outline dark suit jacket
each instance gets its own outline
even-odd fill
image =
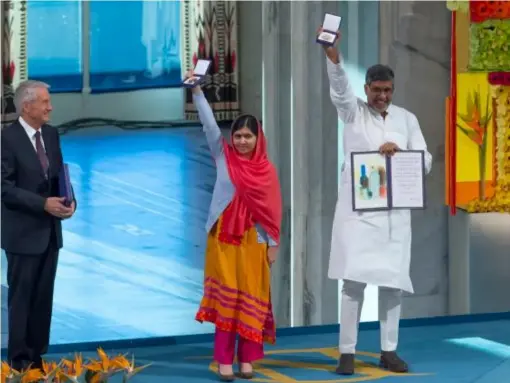
[[[58,182],[59,173],[63,164],[63,158],[60,143],[60,139],[57,129],[48,125],[43,126],[41,132],[49,163],[48,178],[44,176],[42,168],[35,150],[22,125],[17,121],[9,126],[3,128],[1,134],[1,246],[6,252],[36,255],[44,253],[48,247],[53,228],[55,233],[58,248],[63,247],[61,219],[54,217],[44,210],[45,199],[49,197],[58,196],[59,189]]]

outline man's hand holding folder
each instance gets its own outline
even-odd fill
[[[74,214],[75,208],[75,202],[74,193],[71,182],[68,164],[63,163],[60,171],[59,178],[59,196],[62,204],[67,208],[68,208],[66,212],[62,214],[61,218],[70,218]]]

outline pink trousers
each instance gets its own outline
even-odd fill
[[[219,364],[226,365],[232,365],[234,361],[235,350],[237,334],[234,332],[229,332],[216,328],[214,344],[214,358]],[[239,337],[237,352],[237,358],[239,363],[251,363],[254,361],[259,360],[264,358],[263,345],[243,338]]]

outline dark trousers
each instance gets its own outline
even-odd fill
[[[40,364],[42,355],[46,353],[49,345],[50,330],[52,313],[54,286],[58,260],[58,248],[53,234],[48,249],[43,254],[35,255],[15,254],[6,252],[7,260],[8,306],[8,361],[13,367],[18,369],[27,367],[27,363]]]

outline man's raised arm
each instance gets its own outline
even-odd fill
[[[333,104],[336,108],[340,119],[345,123],[353,121],[358,108],[357,99],[348,80],[347,75],[342,65],[340,55],[337,48],[340,38],[340,33],[337,31],[337,38],[333,46],[323,46],[327,57],[327,71],[330,83],[330,94]]]

